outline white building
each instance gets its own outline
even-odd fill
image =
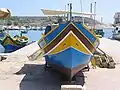
[[[120,12],[116,12],[114,16],[114,24],[120,24]]]

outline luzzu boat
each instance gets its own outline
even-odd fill
[[[43,49],[45,54],[44,55],[46,62],[46,64],[57,70],[68,77],[68,79],[72,79],[74,75],[85,67],[89,62],[91,57],[96,50],[99,44],[99,41],[95,34],[90,31],[84,24],[79,24],[71,21],[65,22],[67,23],[57,25],[56,27],[51,30],[51,27],[53,26],[47,26],[45,31],[45,35],[43,35],[43,36],[38,43],[41,49]],[[45,11],[44,12],[45,14]]]
[[[113,30],[112,33],[112,39],[119,40],[120,42],[120,31],[118,27],[115,27],[117,28]]]
[[[24,36],[22,36],[18,37],[20,36],[12,38],[8,33],[2,41],[1,40],[1,45],[5,48],[5,52],[11,52],[21,48],[25,46],[28,41],[28,38]]]
[[[2,40],[1,38],[0,41],[1,45],[5,48],[5,52],[11,52],[23,47],[24,46],[25,46],[28,41],[28,38],[24,36],[17,36],[13,38],[8,34],[6,34],[3,38],[3,33],[1,33]],[[4,8],[0,8],[0,19],[4,19],[9,17],[11,13],[10,12],[8,9]]]

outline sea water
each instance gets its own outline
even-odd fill
[[[105,29],[104,30],[105,34],[104,35],[105,38],[111,38],[112,37],[112,33],[113,29],[107,28]]]
[[[42,34],[43,32],[44,34],[44,29],[43,31],[39,31],[32,30],[28,31],[28,33],[22,35],[29,37],[27,38],[29,38],[29,42],[36,41],[40,39]],[[104,29],[105,34],[104,35],[105,38],[108,38],[112,36],[112,33],[113,29]],[[20,31],[16,30],[12,30],[8,32],[10,35],[14,37],[16,35],[20,35]],[[4,47],[3,49],[2,45],[0,45],[0,52],[4,52]]]
[[[40,39],[42,34],[44,31],[39,31],[31,30],[26,33],[24,33],[21,35],[28,37],[29,38],[29,42],[36,41]],[[15,35],[19,35],[20,37],[20,31],[16,30],[12,30],[8,32],[10,33],[9,34],[14,37]]]

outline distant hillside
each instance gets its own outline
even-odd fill
[[[52,17],[38,16],[12,16],[11,18],[4,20],[0,20],[0,25],[20,25],[29,26],[27,25],[36,26],[45,26],[52,22],[57,22],[59,17],[60,19],[61,17],[52,16]],[[85,17],[84,20],[85,23],[89,25],[93,25],[94,24],[94,20],[91,18],[89,18]],[[79,16],[75,16],[74,15],[73,20],[78,22],[82,22],[82,18]],[[96,24],[100,24],[100,22],[96,21],[95,20]]]

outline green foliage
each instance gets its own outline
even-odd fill
[[[12,25],[12,21],[11,20],[7,20],[7,24],[8,26]]]
[[[20,24],[16,21],[14,21],[13,24],[15,26],[16,26]]]
[[[24,26],[28,25],[35,26],[33,25],[41,26],[45,26],[52,22],[56,22],[57,23],[58,22],[59,23],[63,22],[63,17],[54,16],[52,17],[47,18],[49,17],[37,16],[12,16],[10,17],[5,19],[1,19],[0,21],[0,25],[12,25],[10,24],[17,25],[24,25]],[[85,17],[84,20],[84,22],[90,24],[88,25],[93,25],[94,24],[94,20],[90,18]],[[75,21],[75,22],[82,21],[82,18],[80,16],[76,16],[74,17]],[[96,21],[96,24],[98,24],[100,23]]]

